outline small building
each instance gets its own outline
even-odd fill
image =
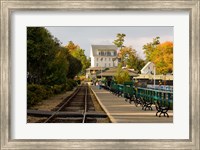
[[[152,62],[148,62],[141,70],[141,74],[154,74],[154,68],[155,64]]]
[[[100,73],[106,69],[107,68],[101,67],[89,67],[91,68],[87,68],[86,71],[86,78],[96,78],[96,74]]]
[[[100,76],[105,77],[111,77],[111,78],[115,76],[117,72],[118,67],[117,69],[117,67],[113,68],[110,68],[106,70],[101,73],[97,74],[97,77],[102,77]],[[127,70],[129,74],[129,76],[133,78],[133,77],[137,77],[138,76],[137,72],[132,69],[124,68],[121,69],[123,70]]]
[[[147,86],[147,84],[152,85],[154,85],[154,79],[155,81],[155,85],[161,85],[159,84],[164,85],[169,85],[173,86],[173,75],[169,74],[165,75],[155,75],[155,76],[151,74],[141,74],[138,76],[133,78],[133,80],[138,82],[141,83],[145,83]]]
[[[117,47],[114,45],[91,45],[90,55],[91,59],[91,67],[102,67],[106,68],[115,67],[118,65],[117,52]]]

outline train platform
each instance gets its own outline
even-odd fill
[[[171,110],[168,111],[169,117],[160,116],[162,117],[160,117],[156,116],[156,109],[154,105],[152,106],[153,110],[142,110],[142,108],[143,107],[139,106],[136,107],[134,103],[130,104],[129,102],[125,101],[125,98],[114,95],[111,92],[104,89],[100,89],[96,86],[90,85],[91,89],[99,102],[104,111],[106,112],[112,123],[173,123],[173,111]]]

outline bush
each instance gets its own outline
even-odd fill
[[[66,83],[66,91],[69,91],[73,89],[70,85]]]
[[[67,80],[66,84],[57,85],[51,86],[47,86],[35,84],[28,84],[27,87],[27,107],[29,108],[34,105],[43,100],[48,98],[54,94],[59,94],[65,91],[67,91],[71,90],[77,85],[76,81],[72,80],[73,79],[67,79]]]
[[[33,84],[29,84],[27,87],[27,103],[28,107],[29,107],[36,104],[37,103],[43,100],[43,99],[47,99],[48,97],[52,95],[52,93],[51,89],[47,90],[47,88],[45,86],[41,85]]]
[[[75,80],[71,79],[67,79],[67,83],[71,84],[73,87],[77,86],[77,84]]]
[[[51,86],[45,86],[46,92],[46,94],[47,98],[52,96],[53,95],[54,95],[53,91],[53,87]]]
[[[36,95],[34,92],[28,91],[27,92],[27,107],[29,108],[37,103],[41,101],[41,97]]]
[[[67,91],[72,90],[76,85],[77,87],[77,84],[75,80],[71,79],[67,79],[66,84],[66,89]]]
[[[54,94],[59,94],[63,92],[63,85],[54,85],[53,88]]]

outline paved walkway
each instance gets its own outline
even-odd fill
[[[111,122],[116,123],[173,123],[173,111],[171,110],[168,111],[169,117],[162,117],[164,116],[159,117],[155,116],[156,112],[157,112],[155,106],[151,107],[154,109],[152,111],[150,110],[143,111],[141,106],[136,107],[133,103],[131,105],[130,103],[125,101],[125,98],[121,97],[118,97],[107,91],[103,89],[98,89],[98,87],[96,86],[90,86],[100,104],[104,110],[108,115],[111,121]]]

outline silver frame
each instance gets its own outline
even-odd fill
[[[0,0],[1,4],[1,50],[0,61],[1,65],[0,68],[1,102],[1,122],[0,126],[1,134],[1,149],[73,149],[196,149],[194,150],[200,149],[200,119],[199,114],[200,106],[199,102],[200,98],[200,82],[199,78],[200,76],[199,72],[200,68],[200,29],[199,31],[200,23],[200,0],[170,0],[166,1],[158,0],[157,1],[151,0],[142,0],[138,1],[130,0],[120,0],[116,1],[112,0],[107,1],[105,0],[86,0],[82,1],[72,0],[71,1],[65,0],[44,0],[40,1],[35,0],[31,1],[27,0]],[[95,139],[87,140],[32,140],[28,139],[24,140],[12,140],[10,137],[10,114],[11,94],[10,90],[12,89],[11,84],[11,61],[10,29],[11,23],[10,17],[12,12],[17,10],[88,10],[136,10],[140,11],[153,10],[151,11],[157,10],[161,11],[166,10],[175,11],[186,10],[190,12],[190,52],[189,69],[190,75],[189,79],[190,85],[189,95],[190,99],[190,136],[189,140],[159,140],[161,139],[153,140],[148,139],[140,140],[93,140]]]

